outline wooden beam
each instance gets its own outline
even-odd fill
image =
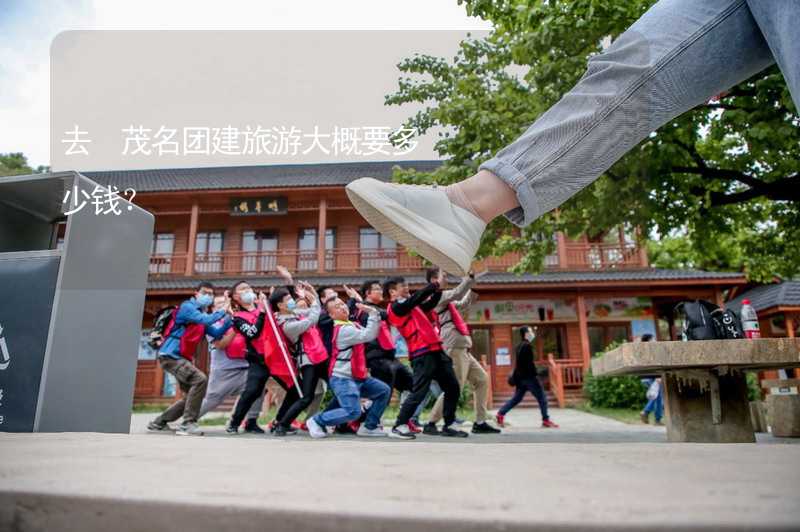
[[[578,295],[576,302],[576,310],[578,315],[579,333],[580,337],[581,355],[585,369],[589,368],[591,360],[590,348],[589,343],[585,300],[583,295]]]
[[[185,275],[190,276],[194,274],[195,251],[198,225],[199,211],[199,205],[195,202],[192,206],[190,216],[189,236],[187,246],[187,257],[186,262]]]
[[[325,258],[326,252],[325,245],[327,209],[327,201],[324,197],[319,200],[319,211],[318,234],[317,252],[318,272],[322,273],[325,272]]]
[[[566,238],[563,232],[559,231],[556,233],[557,239],[557,248],[559,267],[563,269],[568,266],[568,261],[566,245]]]

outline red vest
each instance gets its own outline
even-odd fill
[[[437,351],[442,349],[441,340],[435,327],[419,307],[414,307],[409,315],[401,316],[394,315],[391,302],[388,307],[389,322],[396,327],[401,335],[407,343],[409,354],[409,360],[431,351]]]
[[[470,332],[469,328],[467,324],[462,317],[456,307],[454,303],[448,303],[448,309],[450,313],[450,320],[455,328],[461,335],[466,336],[470,336]]]
[[[381,348],[386,351],[391,351],[396,349],[396,345],[389,326],[387,322],[382,320],[379,326],[379,330],[377,338],[377,341]]]
[[[246,338],[239,331],[234,329],[234,337],[225,349],[226,357],[233,359],[242,359],[246,358],[247,346]],[[259,312],[259,311],[256,307],[251,311],[242,310],[236,312],[233,316],[243,319],[252,325],[256,322]],[[258,350],[260,345],[259,343],[254,343],[254,347]]]
[[[259,337],[253,339],[252,344],[257,353],[263,356],[272,376],[279,379],[290,388],[293,386],[292,374],[282,352],[288,353],[286,340],[281,330],[276,325],[273,330],[274,318],[271,313],[267,311],[263,328]],[[226,354],[231,358],[244,358],[247,350],[247,338],[236,329],[234,338],[226,349]],[[250,311],[242,310],[235,313],[235,317],[241,318],[251,324],[256,323],[258,317],[263,310],[258,307]],[[277,330],[278,336],[274,335]]]
[[[318,364],[323,362],[328,359],[328,353],[323,342],[321,333],[318,327],[315,325],[310,328],[299,337],[304,351],[307,355],[312,364]]]
[[[197,323],[188,323],[184,325],[184,332],[179,341],[179,350],[182,357],[192,362],[198,346],[205,334],[205,325]],[[173,311],[172,317],[163,334],[163,338],[168,338],[175,326],[175,320],[179,307]]]
[[[339,360],[340,354],[348,352],[350,353],[349,359],[352,375],[355,380],[363,380],[367,378],[367,370],[364,344],[357,344],[342,351],[339,350],[337,343],[339,331],[342,325],[335,325],[332,338],[332,353],[329,368],[329,377],[333,374],[334,368],[337,360]],[[361,328],[359,324],[353,323],[354,327]],[[341,361],[346,361],[348,358],[342,358]]]

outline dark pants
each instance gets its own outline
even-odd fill
[[[400,392],[411,391],[413,387],[413,376],[411,370],[404,364],[398,360],[385,358],[374,358],[368,361],[368,366],[371,376],[387,384],[390,388],[398,390]]]
[[[249,409],[256,400],[263,395],[266,384],[271,375],[269,370],[266,365],[258,363],[251,362],[248,370],[245,388],[240,396],[230,422],[231,426],[238,427],[241,423]],[[285,389],[288,387],[278,378],[274,379]]]
[[[299,371],[300,377],[300,385],[303,396],[301,399],[294,386],[287,393],[276,417],[279,423],[285,427],[288,428],[301,412],[305,410],[310,406],[314,399],[316,390],[319,380],[326,380],[329,364],[327,360],[323,362],[315,365],[308,365],[301,367]]]
[[[453,367],[452,359],[442,351],[434,351],[413,359],[411,363],[413,374],[413,382],[411,394],[402,404],[397,420],[396,425],[404,425],[410,420],[418,406],[427,396],[432,380],[437,380],[444,393],[444,401],[443,414],[445,426],[450,426],[454,422],[460,392],[460,388]]]
[[[548,405],[546,396],[537,377],[522,379],[517,383],[514,395],[502,406],[498,412],[499,415],[504,415],[522,401],[525,394],[528,390],[535,397],[538,403],[543,421],[549,419],[548,412]]]
[[[207,389],[207,378],[205,374],[184,358],[175,359],[167,356],[159,356],[158,360],[164,371],[174,376],[182,392],[182,397],[156,418],[155,423],[162,424],[174,421],[183,416],[183,423],[194,423],[198,420],[200,408]]]

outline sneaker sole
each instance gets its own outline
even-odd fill
[[[407,435],[389,434],[388,436],[391,438],[395,439],[408,440],[412,440],[416,439],[416,435]]]
[[[379,232],[391,238],[405,247],[418,253],[426,259],[450,273],[461,276],[467,275],[473,257],[465,259],[461,258],[461,262],[442,251],[438,246],[417,236],[420,233],[429,235],[441,242],[453,242],[462,238],[439,226],[422,228],[411,223],[418,215],[391,199],[369,190],[369,182],[354,181],[347,185],[346,192],[351,202],[359,213]],[[389,213],[379,210],[374,205],[383,205],[391,208]],[[466,270],[461,263],[467,264]]]

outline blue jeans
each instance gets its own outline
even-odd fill
[[[663,403],[663,398],[661,392],[659,392],[658,396],[654,399],[648,401],[643,411],[644,413],[649,414],[650,412],[654,412],[656,421],[660,421],[662,419],[664,410]]]
[[[542,420],[545,421],[549,419],[548,408],[548,401],[539,381],[536,377],[520,380],[516,385],[515,392],[513,396],[502,406],[498,412],[499,415],[504,416],[512,409],[521,402],[526,392],[530,391],[537,401],[540,409]]]
[[[525,226],[562,203],[595,180],[650,133],[679,115],[777,62],[787,83],[796,107],[800,110],[800,39],[797,35],[800,7],[798,0],[662,0],[653,6],[602,53],[590,58],[586,73],[563,98],[543,114],[517,139],[479,167],[495,174],[515,190],[520,206],[504,214],[515,225]]]
[[[379,380],[369,377],[364,381],[332,376],[329,383],[330,387],[334,394],[336,399],[330,403],[328,409],[314,417],[315,421],[322,426],[335,426],[358,419],[361,414],[360,398],[364,397],[372,400],[372,405],[368,410],[364,425],[369,429],[375,429],[380,423],[381,417],[389,401],[391,394],[391,388]]]

